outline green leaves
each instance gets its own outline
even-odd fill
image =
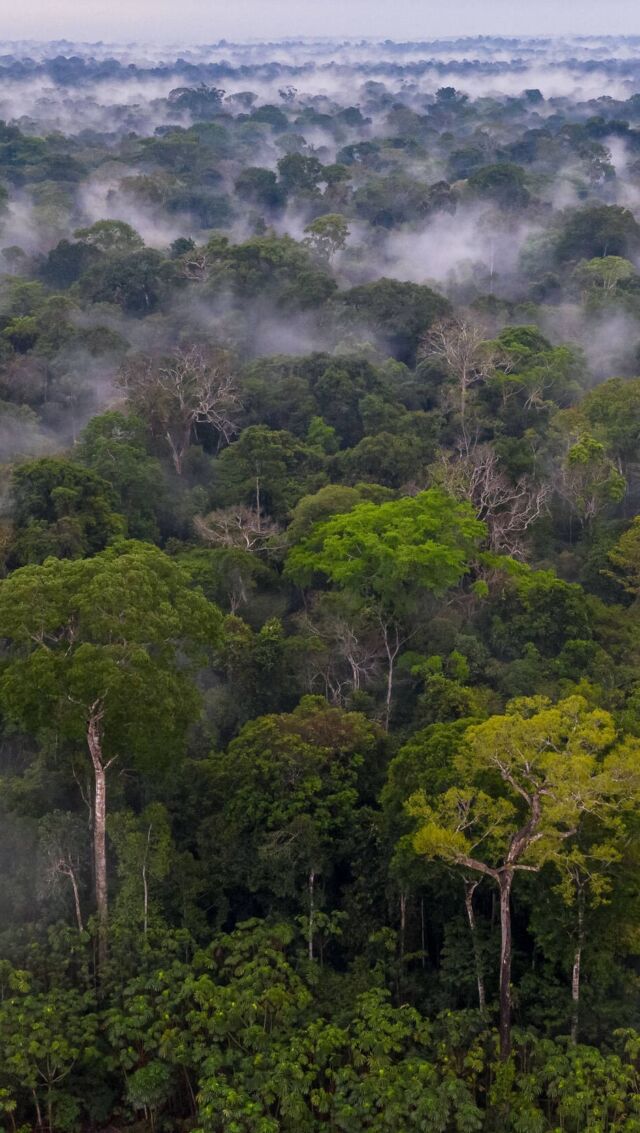
[[[399,610],[405,608],[408,594],[424,589],[440,593],[459,582],[468,568],[469,560],[481,541],[486,528],[475,517],[469,505],[456,503],[440,490],[432,489],[415,496],[380,504],[360,503],[346,514],[335,516],[320,524],[290,552],[285,570],[289,577],[303,585],[308,585],[316,574],[322,574],[338,585],[379,601],[387,608]]]
[[[96,1001],[92,995],[69,987],[36,992],[27,986],[14,986],[12,995],[0,1001],[0,1112],[12,1113],[16,1107],[16,1098],[30,1097],[34,1122],[40,1124],[42,1114],[46,1114],[51,1129],[72,1129],[85,1100],[81,1096],[82,1073],[94,1066],[98,1057],[99,1032]]]
[[[195,662],[199,650],[217,645],[222,621],[218,610],[193,588],[179,566],[156,548],[129,541],[89,559],[77,561],[50,559],[41,566],[25,567],[0,583],[0,633],[11,645],[10,659],[0,681],[0,696],[10,717],[31,731],[57,726],[70,738],[82,738],[90,706],[99,701],[104,704],[106,744],[112,753],[152,751],[163,731],[176,742],[198,710],[198,697],[187,676],[188,658]]]
[[[380,745],[379,731],[361,715],[329,707],[323,699],[307,697],[292,714],[264,716],[247,724],[225,753],[216,758],[217,813],[204,818],[201,839],[209,860],[224,863],[219,871],[229,884],[239,884],[257,892],[269,889],[277,895],[293,894],[306,905],[308,872],[328,873],[345,853],[358,806],[362,805],[360,778],[364,763],[375,759]]]
[[[62,458],[43,458],[19,465],[13,472],[12,483],[16,532],[11,555],[14,564],[37,563],[51,555],[77,560],[100,551],[115,538],[125,534],[125,519],[115,511],[115,497],[109,484],[94,472]]]
[[[640,751],[607,755],[617,735],[612,717],[602,710],[591,710],[583,699],[576,696],[551,706],[541,698],[515,701],[507,715],[494,717],[468,729],[453,763],[460,785],[428,800],[420,795],[410,801],[410,812],[423,821],[414,838],[414,848],[421,854],[464,865],[463,859],[477,858],[478,868],[539,868],[546,861],[555,859],[566,841],[574,835],[582,815],[604,813],[621,791],[621,783],[630,758],[640,770]],[[528,823],[524,839],[519,841],[518,827]]]

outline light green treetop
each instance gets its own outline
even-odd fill
[[[315,527],[310,534],[291,550],[285,569],[288,576],[303,585],[308,585],[316,574],[322,574],[339,586],[357,592],[364,597],[398,611],[404,606],[408,592],[423,589],[440,593],[459,582],[467,571],[469,562],[485,533],[485,526],[477,520],[470,505],[457,503],[440,490],[431,489],[414,496],[378,504],[366,502],[358,505],[348,513],[336,515]]]
[[[506,715],[497,716],[469,729],[454,762],[459,784],[432,800],[418,794],[409,802],[410,809],[422,822],[414,838],[414,847],[420,855],[443,859],[494,877],[501,869],[537,871],[545,861],[555,859],[561,845],[575,833],[581,814],[604,812],[640,781],[640,746],[631,742],[615,748],[616,730],[611,715],[600,709],[590,709],[583,697],[574,696],[553,705],[540,696],[513,701]]]

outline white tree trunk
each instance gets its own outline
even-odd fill
[[[479,881],[465,881],[465,906],[471,935],[476,973],[479,1007],[480,1011],[484,1012],[486,1008],[486,999],[482,961],[477,933],[477,928],[473,906],[473,896]]]
[[[572,973],[572,1006],[571,1041],[575,1045],[578,1039],[580,1006],[580,998],[581,964],[584,941],[584,895],[581,890],[578,895],[577,934]]]
[[[106,809],[107,805],[106,786],[106,769],[103,758],[102,745],[102,722],[103,712],[101,704],[97,703],[92,707],[87,728],[87,741],[92,762],[94,775],[94,793],[93,826],[95,891],[96,908],[98,923],[98,965],[101,970],[104,966],[107,958],[108,911],[107,867],[106,858]]]

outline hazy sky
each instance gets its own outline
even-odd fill
[[[220,38],[253,39],[297,35],[386,36],[397,39],[474,34],[605,34],[640,34],[640,5],[637,0],[2,0],[1,38],[60,38],[121,41],[134,38],[150,42],[209,42]]]

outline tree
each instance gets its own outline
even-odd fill
[[[555,259],[560,263],[612,256],[627,258],[640,248],[640,227],[630,210],[618,205],[602,205],[598,204],[567,211],[555,245]]]
[[[85,1100],[81,1095],[82,1079],[74,1086],[69,1084],[69,1079],[83,1067],[88,1068],[98,1060],[98,1017],[94,995],[74,988],[56,987],[43,991],[32,987],[28,972],[14,971],[9,978],[9,992],[0,1003],[0,1053],[2,1078],[9,1081],[16,1093],[23,1093],[32,1099],[34,1123],[30,1127],[50,1133],[71,1119],[75,1124],[79,1119]],[[58,1108],[62,1120],[58,1126]]]
[[[587,596],[579,585],[565,582],[551,571],[521,569],[505,573],[502,586],[489,599],[491,626],[488,641],[496,654],[510,659],[521,656],[524,645],[531,644],[546,657],[557,657],[569,641],[588,641],[593,637],[592,616]]]
[[[344,478],[351,483],[374,482],[397,490],[411,483],[417,469],[427,461],[431,455],[429,441],[416,430],[397,434],[383,430],[362,438],[355,446],[340,454],[340,459],[336,463]]]
[[[209,599],[234,614],[242,607],[247,606],[255,595],[259,584],[264,588],[275,585],[276,577],[257,554],[235,546],[196,548],[180,552],[176,557],[195,584],[199,586]]]
[[[110,839],[116,851],[120,884],[116,906],[116,916],[129,930],[134,926],[141,928],[143,937],[147,938],[156,910],[155,891],[166,877],[171,865],[173,847],[171,836],[170,817],[161,803],[151,803],[139,817],[128,811],[119,811],[111,817],[108,828]]]
[[[587,294],[600,293],[610,296],[616,293],[619,284],[625,282],[635,275],[635,268],[631,262],[619,256],[607,256],[579,262],[574,271],[574,278]]]
[[[338,591],[320,593],[296,619],[304,649],[299,661],[309,692],[321,691],[331,703],[342,706],[379,677],[385,654],[383,635],[374,611],[363,606],[359,599],[349,592]]]
[[[253,508],[245,506],[239,506],[235,508],[217,509],[204,516],[196,516],[193,521],[196,532],[201,541],[212,546],[232,548],[236,547],[248,552],[259,553],[265,551],[280,531],[276,523],[264,517]]]
[[[217,792],[223,806],[212,824],[205,818],[203,828],[214,855],[234,862],[224,874],[256,892],[271,890],[280,896],[299,895],[307,907],[307,948],[309,959],[314,959],[317,883],[321,875],[328,875],[345,850],[364,781],[371,780],[381,745],[382,735],[364,716],[328,706],[321,697],[306,697],[293,713],[267,716],[248,722],[216,763]]]
[[[40,450],[47,450],[47,441],[39,426],[37,414],[25,405],[16,405],[0,400],[0,440],[6,461],[20,461]]]
[[[138,251],[144,247],[144,242],[132,226],[121,220],[107,219],[98,221],[88,227],[78,229],[74,234],[76,238],[85,244],[95,248],[102,252],[120,254]]]
[[[312,194],[318,194],[317,185],[322,177],[322,166],[317,157],[293,153],[285,156],[278,161],[278,170],[282,183],[288,191],[297,192],[303,191]]]
[[[607,901],[613,884],[612,875],[613,867],[621,861],[624,842],[628,837],[628,831],[615,815],[607,816],[608,821],[597,824],[596,831],[586,831],[588,814],[583,817],[576,835],[568,846],[567,852],[556,855],[555,863],[560,874],[560,881],[557,887],[564,901],[575,915],[575,929],[573,934],[573,951],[571,975],[571,1042],[577,1044],[581,1017],[581,988],[583,955],[586,939],[586,917],[588,905],[595,907]]]
[[[73,242],[63,239],[48,253],[41,268],[41,277],[48,284],[57,288],[68,288],[80,278],[89,268],[100,260],[101,252],[95,245],[82,242]]]
[[[501,415],[505,427],[512,436],[517,431],[532,427],[539,432],[548,419],[548,414],[559,406],[570,406],[581,392],[580,381],[585,366],[579,351],[567,346],[553,347],[535,325],[506,326],[488,347],[498,353],[498,363],[493,374],[487,377],[487,392],[494,395],[494,412]],[[496,394],[502,404],[498,404]]]
[[[92,807],[94,871],[100,965],[104,967],[107,951],[108,892],[106,849],[107,772],[117,759],[136,759],[148,765],[174,757],[184,743],[187,728],[198,713],[199,698],[183,660],[197,644],[214,645],[218,639],[221,615],[201,594],[191,588],[180,567],[161,552],[149,545],[125,542],[89,559],[74,561],[48,559],[42,566],[24,567],[0,583],[0,634],[7,642],[7,662],[0,683],[0,699],[8,716],[30,733],[44,737],[56,733],[72,746],[85,742],[94,778]]]
[[[82,851],[84,847],[85,831],[75,815],[67,812],[51,811],[42,820],[39,825],[40,849],[44,859],[45,871],[45,884],[48,890],[54,890],[64,883],[68,883],[71,888],[76,923],[79,933],[84,933],[84,926],[81,903]]]
[[[380,372],[369,362],[362,358],[345,356],[332,359],[321,355],[311,359],[308,371],[308,379],[313,396],[325,422],[334,429],[342,445],[349,447],[358,443],[367,431],[365,423],[365,409],[369,395],[377,395],[382,402],[381,417],[387,422],[390,411],[389,401]]]
[[[417,495],[381,504],[361,503],[345,514],[337,515],[317,525],[308,536],[290,551],[284,572],[299,584],[308,586],[316,575],[324,576],[339,587],[352,592],[375,610],[382,631],[387,659],[387,682],[385,720],[388,729],[392,700],[394,665],[402,644],[402,624],[415,609],[412,605],[424,591],[439,595],[460,582],[469,569],[470,560],[485,532],[485,526],[477,520],[468,504],[457,503],[436,488]]]
[[[314,261],[309,248],[287,236],[267,235],[254,237],[241,244],[230,246],[222,257],[222,269],[212,281],[213,288],[218,291],[230,286],[237,297],[245,301],[263,301],[270,299],[283,309],[299,310],[321,306],[337,289],[337,285],[326,266]]]
[[[283,185],[278,184],[276,174],[271,170],[259,167],[248,167],[242,170],[235,183],[235,191],[241,199],[261,208],[275,210],[282,208],[286,202],[286,191]]]
[[[2,338],[9,343],[18,354],[26,353],[34,347],[38,339],[38,325],[35,316],[24,315],[13,317],[1,332]]]
[[[186,110],[197,119],[205,118],[219,114],[225,92],[224,89],[207,86],[204,82],[194,87],[178,87],[171,90],[168,96],[168,102],[174,108],[181,111]]]
[[[500,208],[508,210],[526,208],[530,200],[530,194],[526,186],[526,175],[521,166],[507,162],[485,166],[473,173],[468,179],[467,186],[469,193],[473,196],[491,201]]]
[[[620,537],[616,544],[609,550],[608,559],[614,570],[604,572],[610,574],[621,584],[625,591],[636,599],[640,593],[640,517],[636,516],[631,525]]]
[[[296,543],[309,534],[315,525],[339,513],[348,513],[358,504],[366,500],[378,503],[392,498],[393,494],[390,490],[378,485],[359,484],[354,487],[337,484],[327,484],[312,495],[303,496],[292,510],[286,534],[289,544]]]
[[[467,421],[467,407],[469,392],[472,388],[485,382],[494,371],[502,356],[495,345],[487,341],[481,326],[466,320],[450,319],[437,321],[422,342],[420,350],[420,358],[438,360],[444,364],[454,384],[455,389],[454,404],[460,420],[460,427],[464,451],[468,454],[474,439],[469,432]]]
[[[148,437],[144,423],[140,418],[115,411],[110,411],[92,418],[83,431],[74,452],[79,462],[108,483],[115,494],[118,511],[126,518],[127,532],[130,538],[155,540],[158,536],[158,516],[162,505],[166,503],[163,480],[163,471],[159,460],[148,453]]]
[[[334,257],[337,252],[345,249],[349,233],[348,223],[345,217],[339,214],[324,214],[313,221],[305,227],[306,242],[320,258],[328,262]]]
[[[631,770],[640,753],[640,747],[611,750],[617,735],[612,717],[601,709],[591,710],[583,697],[575,696],[553,705],[540,696],[513,701],[506,715],[496,716],[468,730],[454,762],[459,783],[439,796],[415,795],[408,805],[421,824],[412,841],[417,853],[427,858],[436,858],[490,879],[498,888],[500,899],[501,950],[500,959],[500,1056],[507,1060],[511,1051],[511,894],[515,876],[522,871],[537,873],[546,862],[558,859],[562,845],[575,836],[580,818],[585,812],[598,813],[627,792],[636,773]]]
[[[353,195],[353,206],[358,216],[367,221],[374,227],[392,229],[397,225],[419,222],[424,219],[438,202],[438,192],[432,195],[422,180],[398,171],[386,176],[371,177],[356,189]]]
[[[383,278],[371,283],[360,285],[340,294],[339,302],[350,320],[370,329],[388,342],[393,354],[400,360],[410,365],[414,362],[419,343],[436,320],[448,314],[449,310],[448,301],[427,286]]]
[[[284,519],[289,510],[302,495],[318,486],[322,482],[325,459],[321,452],[304,444],[286,430],[272,430],[260,424],[244,429],[238,438],[222,452],[216,463],[216,501],[225,506],[241,504],[252,508],[259,516],[265,513],[279,520]]]
[[[141,317],[149,314],[157,308],[164,290],[167,264],[157,250],[150,248],[143,248],[135,251],[113,253],[101,257],[83,273],[79,281],[80,292],[94,303],[104,302],[117,304],[126,314]]]
[[[78,558],[100,552],[116,537],[125,533],[123,517],[116,512],[116,500],[111,486],[95,472],[63,458],[48,457],[24,463],[15,468],[12,478],[12,488],[15,535],[12,557],[18,565],[41,561],[51,554],[66,558]]]
[[[610,378],[588,392],[580,406],[581,413],[585,416],[595,436],[604,443],[624,474],[629,475],[637,459],[637,452],[640,439],[640,379]]]
[[[523,540],[528,530],[536,520],[547,513],[552,487],[546,483],[538,485],[525,473],[513,481],[501,467],[497,453],[492,446],[473,443],[465,453],[464,442],[452,453],[442,453],[439,463],[432,468],[435,481],[455,498],[470,501],[478,518],[487,524],[490,549],[519,558],[524,556]]]
[[[164,439],[169,447],[175,471],[182,475],[184,458],[198,425],[212,427],[220,442],[229,442],[237,429],[235,419],[241,405],[236,382],[226,355],[207,352],[196,346],[177,352],[173,357],[161,359],[142,356],[125,365],[119,374],[119,381],[131,406],[147,422],[153,434]]]
[[[560,493],[569,503],[583,525],[587,528],[591,526],[598,515],[608,504],[619,503],[625,496],[627,485],[625,479],[608,457],[603,443],[585,433],[569,448],[561,473],[558,489]]]

